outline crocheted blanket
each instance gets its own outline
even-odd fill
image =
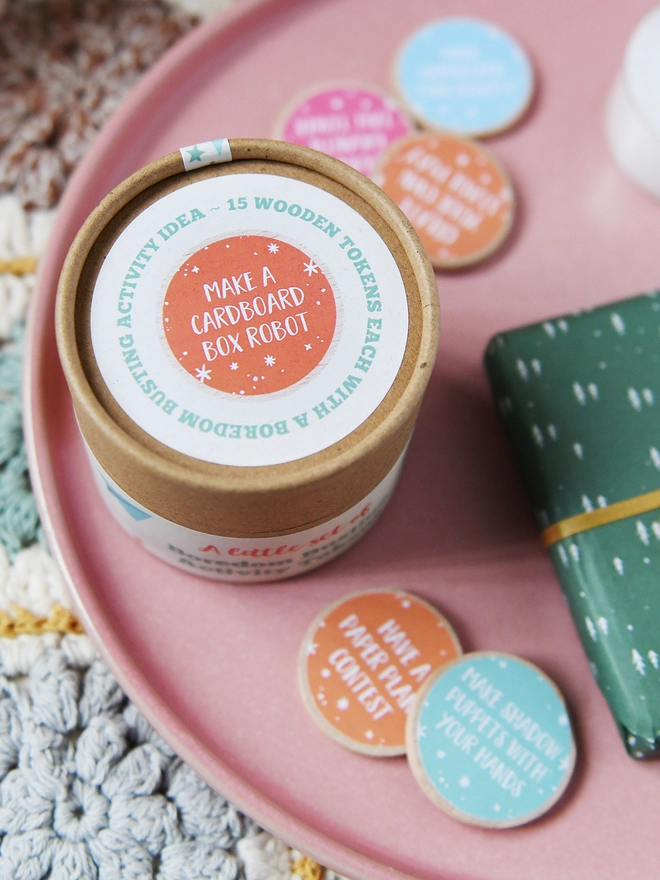
[[[22,430],[20,383],[24,317],[33,289],[38,260],[46,246],[54,209],[68,177],[96,133],[134,82],[172,43],[202,19],[234,0],[180,0],[168,6],[155,0],[0,0],[0,880],[123,880],[127,878],[289,880],[294,875],[321,880],[325,869],[266,833],[205,784],[163,741],[126,697],[83,632],[64,583],[46,545],[30,486]]]

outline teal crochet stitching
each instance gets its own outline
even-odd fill
[[[11,341],[0,348],[0,540],[6,549],[11,561],[21,549],[38,541],[45,543],[40,521],[30,483],[22,426],[21,381],[21,366],[24,331],[24,324],[15,325]]]

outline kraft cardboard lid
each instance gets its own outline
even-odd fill
[[[194,145],[143,168],[112,192],[89,218],[73,245],[60,280],[57,312],[58,344],[83,434],[95,456],[115,480],[149,509],[195,528],[215,522],[218,495],[230,494],[239,507],[250,495],[306,494],[305,510],[280,510],[280,519],[307,525],[356,502],[383,478],[405,447],[433,361],[437,336],[437,291],[425,254],[406,219],[377,187],[342,163],[303,147],[270,141],[236,140]],[[312,500],[320,484],[325,484],[323,500]]]

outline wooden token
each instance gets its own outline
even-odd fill
[[[406,42],[398,55],[395,68],[395,83],[404,105],[422,126],[439,131],[446,131],[470,137],[479,137],[499,132],[513,125],[527,109],[533,93],[534,79],[532,67],[526,53],[513,37],[492,23],[471,18],[446,18],[428,24],[414,33]]]
[[[304,701],[313,719],[324,732],[341,745],[358,752],[375,756],[404,755],[406,718],[411,711],[420,688],[433,672],[463,652],[452,628],[437,610],[420,598],[401,591],[382,589],[351,594],[330,605],[314,620],[303,642],[299,662],[299,681]]]
[[[511,230],[514,214],[514,196],[509,178],[497,160],[481,144],[452,135],[420,134],[402,140],[392,146],[379,161],[373,179],[393,200],[410,220],[421,239],[435,268],[454,269],[474,264],[486,258],[501,245]]]
[[[276,124],[273,137],[316,149],[344,162],[369,177],[373,171],[377,160],[389,145],[412,132],[412,126],[406,114],[390,96],[366,85],[338,83],[319,85],[297,96],[285,109]]]
[[[485,827],[504,828],[526,824],[549,810],[566,790],[574,768],[576,751],[571,725],[564,700],[553,682],[533,664],[511,655],[493,652],[474,652],[447,664],[427,679],[409,716],[406,733],[409,763],[416,779],[429,798],[451,816],[466,823]]]

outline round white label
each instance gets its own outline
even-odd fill
[[[199,181],[168,194],[139,214],[119,235],[98,274],[91,307],[91,331],[94,354],[105,383],[120,406],[135,423],[160,442],[187,455],[214,463],[238,466],[274,465],[307,456],[333,445],[362,424],[383,400],[399,371],[407,340],[409,315],[402,276],[385,242],[361,215],[339,198],[307,183],[273,175],[236,174]]]

